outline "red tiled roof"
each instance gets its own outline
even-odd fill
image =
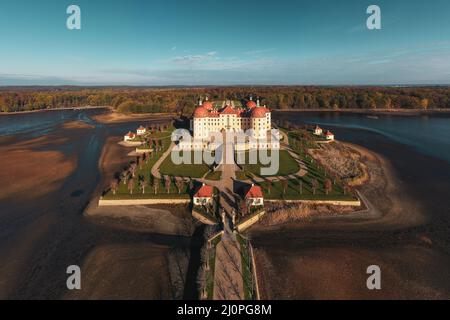
[[[209,116],[209,113],[207,109],[201,106],[198,106],[194,111],[193,117],[196,118],[204,118]]]
[[[203,185],[197,192],[194,196],[194,197],[203,198],[208,197],[212,197],[213,193],[213,186]]]
[[[222,109],[220,113],[223,114],[237,114],[237,111],[232,107],[228,105],[223,109]]]
[[[145,130],[146,128],[142,126],[141,126],[136,130]]]
[[[334,134],[332,132],[328,131],[326,132],[326,136],[331,136]]]
[[[268,112],[266,108],[264,107],[256,107],[252,109],[252,111],[251,116],[255,118],[262,118],[266,117],[266,113]]]
[[[261,187],[253,185],[252,186],[248,191],[245,197],[248,198],[263,198],[263,195]]]
[[[204,103],[203,101],[202,107],[203,107],[208,110],[212,110],[213,108],[213,104],[211,102],[207,101],[205,101]]]
[[[253,108],[257,106],[257,104],[252,100],[251,100],[247,102],[246,105],[248,108]]]
[[[136,135],[134,133],[130,132],[129,132],[125,135],[129,137],[133,137]]]

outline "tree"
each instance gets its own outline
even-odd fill
[[[324,187],[326,195],[327,195],[331,192],[332,188],[332,183],[330,179],[326,179],[324,183]]]
[[[175,182],[178,190],[178,194],[181,194],[182,190],[185,188],[185,184],[183,179],[177,179]]]
[[[266,183],[267,189],[269,195],[271,194],[272,186],[272,181],[270,179],[266,179]]]
[[[172,184],[170,176],[166,176],[165,179],[165,185],[167,192],[168,195],[170,193],[170,189]]]
[[[422,99],[420,103],[421,107],[425,110],[427,110],[429,106],[429,99],[423,98],[425,99]]]
[[[132,177],[134,178],[135,176],[136,171],[137,167],[137,164],[134,162],[130,164],[129,171]]]
[[[114,195],[116,194],[118,187],[118,183],[117,179],[113,179],[110,184],[110,187]]]
[[[130,194],[133,194],[133,190],[135,185],[134,180],[132,177],[128,182],[128,189],[130,192]]]
[[[145,192],[145,188],[147,185],[147,183],[144,177],[142,176],[139,181],[139,186],[142,191],[143,195]]]
[[[288,187],[288,181],[287,179],[283,179],[280,181],[283,189],[283,195],[285,195]]]
[[[248,212],[248,210],[247,201],[245,200],[241,202],[241,209],[242,215],[246,215]]]
[[[158,189],[160,185],[160,180],[158,178],[154,178],[153,181],[153,187],[155,195],[158,193]]]
[[[315,195],[319,184],[317,180],[318,179],[312,179],[311,184],[312,182],[312,186],[313,194]]]
[[[127,183],[127,181],[129,174],[128,168],[127,170],[126,168],[122,170],[121,175],[121,179],[124,183],[125,186]]]

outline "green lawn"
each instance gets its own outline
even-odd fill
[[[152,184],[146,186],[144,195],[139,187],[139,177],[143,177],[148,184],[151,180],[151,169],[164,152],[169,148],[171,142],[170,138],[163,139],[163,150],[153,152],[149,157],[147,162],[143,162],[141,166],[138,166],[135,174],[133,194],[132,195],[128,189],[128,185],[121,181],[119,184],[118,189],[115,196],[110,190],[102,197],[107,200],[118,199],[136,199],[159,198],[189,198],[189,193],[187,184],[184,191],[183,189],[180,195],[178,189],[173,182],[168,193],[162,182],[158,185],[157,195],[155,193]]]
[[[222,173],[221,171],[212,171],[208,173],[205,178],[208,180],[215,181],[219,181],[221,179]]]
[[[176,176],[183,177],[200,178],[204,176],[211,168],[207,165],[205,163],[201,164],[187,164],[175,165],[172,161],[170,154],[163,162],[160,167],[160,173],[164,175]],[[190,152],[192,161],[190,162],[194,162],[193,152]]]
[[[300,169],[299,165],[295,159],[290,155],[288,151],[284,150],[279,150],[279,168],[276,174],[271,175],[274,176],[285,176],[297,173]],[[258,157],[257,164],[246,164],[242,165],[246,174],[251,173],[257,176],[261,176],[261,167],[270,167],[267,165],[262,165]],[[249,163],[249,155],[248,150],[245,154],[245,163]],[[270,151],[269,154],[270,157]]]
[[[244,289],[244,300],[254,300],[253,293],[254,289],[252,271],[250,250],[247,242],[241,235],[237,235],[237,239],[240,245],[241,258],[242,270],[242,274]]]

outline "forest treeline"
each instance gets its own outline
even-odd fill
[[[53,108],[65,108],[91,106],[110,106],[121,112],[145,113],[176,112],[187,115],[191,113],[195,107],[200,96],[208,96],[210,100],[223,99],[229,99],[245,101],[251,95],[260,97],[262,103],[273,109],[441,109],[450,108],[450,87],[317,87],[305,86],[293,87],[265,86],[267,87],[225,87],[181,88],[97,87],[88,88],[74,87],[32,87],[0,88],[0,112],[26,111]]]

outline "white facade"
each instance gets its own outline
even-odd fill
[[[134,139],[135,138],[135,134],[134,134],[130,132],[124,136],[124,141],[129,141]]]
[[[146,128],[142,127],[139,127],[137,130],[137,135],[140,136],[145,134],[146,132]]]
[[[205,205],[211,202],[212,201],[212,197],[194,197],[193,199],[194,205]]]
[[[264,200],[261,196],[260,198],[249,198],[247,199],[249,207],[250,206],[262,206],[264,204]]]
[[[192,149],[196,150],[210,148],[214,145],[213,136],[224,132],[237,133],[247,133],[246,141],[235,141],[236,150],[261,149],[280,149],[279,138],[273,139],[270,134],[272,128],[271,123],[271,113],[268,108],[259,106],[259,100],[257,105],[255,102],[251,107],[237,108],[227,105],[220,109],[214,109],[210,103],[201,105],[197,107],[191,120],[190,127],[193,136],[191,141],[181,141],[179,144],[179,149],[186,150]]]

